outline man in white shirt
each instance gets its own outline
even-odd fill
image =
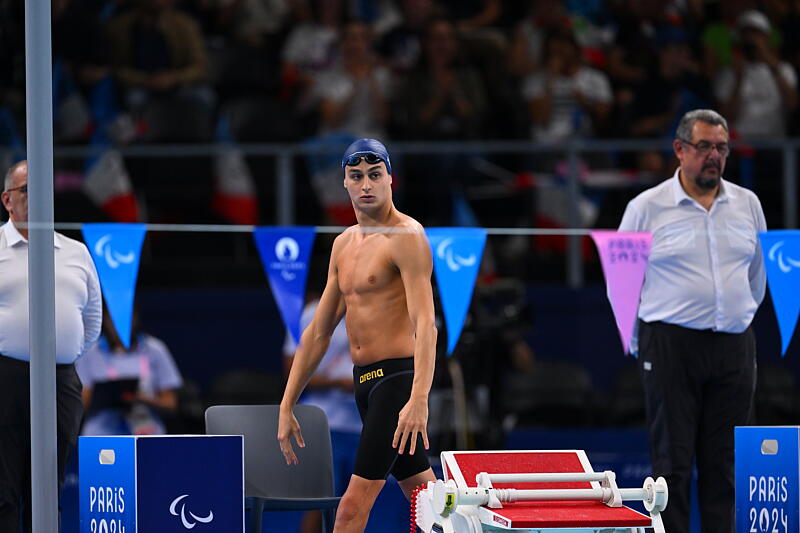
[[[30,430],[28,256],[28,231],[24,225],[28,218],[27,191],[28,165],[24,160],[12,166],[5,177],[2,201],[11,219],[0,228],[0,532],[18,532],[22,521],[26,525],[22,531],[31,531]],[[55,233],[54,240],[56,307],[56,381],[58,468],[59,484],[63,481],[68,454],[76,442],[82,415],[81,384],[73,363],[97,340],[101,327],[102,307],[99,281],[90,255],[84,244]],[[20,516],[24,507],[26,516]]]
[[[522,82],[522,94],[528,106],[531,123],[532,139],[537,142],[555,144],[562,143],[576,134],[590,136],[596,134],[598,126],[605,122],[610,114],[613,98],[610,82],[604,73],[583,64],[581,49],[571,30],[557,29],[548,33],[544,46],[546,62],[543,69],[527,76]]]
[[[666,532],[687,532],[689,528],[689,493],[693,459],[697,461],[699,498],[703,533],[734,531],[734,426],[750,423],[756,382],[756,341],[750,323],[765,294],[766,276],[757,233],[767,230],[763,212],[756,194],[721,178],[730,149],[727,121],[712,110],[693,110],[682,117],[672,147],[681,164],[673,177],[635,197],[627,206],[619,231],[652,231],[653,242],[639,307],[638,347],[635,340],[631,350],[638,353],[644,388],[654,475],[666,477],[670,488],[670,503],[663,514]]]
[[[747,10],[738,17],[737,24],[741,53],[734,54],[733,65],[721,72],[715,83],[715,92],[722,110],[731,120],[735,130],[745,139],[782,137],[786,134],[787,120],[797,107],[798,102],[796,73],[791,64],[781,60],[780,55],[773,49],[771,35],[772,29],[767,16],[756,10]]]

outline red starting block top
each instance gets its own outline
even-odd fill
[[[649,527],[653,524],[650,517],[626,507],[612,508],[601,502],[573,501],[553,502],[520,502],[504,503],[501,509],[482,508],[482,515],[495,525],[510,528],[550,528]],[[594,472],[583,450],[556,450],[552,451],[519,451],[441,452],[445,480],[453,479],[459,488],[473,487],[477,485],[475,478],[480,472],[497,473],[559,473]],[[538,482],[534,483],[499,483],[492,485],[496,488],[534,489],[587,489],[600,486],[597,482]]]

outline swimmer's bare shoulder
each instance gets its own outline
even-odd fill
[[[341,253],[345,250],[347,246],[352,240],[353,235],[357,231],[358,225],[354,225],[347,228],[334,239],[331,252],[332,265],[336,265],[336,260]]]
[[[406,228],[413,234],[419,234],[424,235],[424,228],[418,221],[411,217],[402,213],[398,212],[400,219],[398,226]]]
[[[398,212],[399,218],[398,223],[393,227],[397,228],[396,235],[397,237],[395,246],[400,248],[403,251],[408,251],[407,248],[415,248],[423,243],[427,249],[427,240],[423,226],[418,221],[407,215]]]
[[[395,226],[398,230],[389,249],[392,262],[398,269],[405,282],[421,282],[427,277],[427,285],[430,286],[430,277],[432,270],[432,256],[429,244],[422,225],[410,216],[399,213],[400,219]]]

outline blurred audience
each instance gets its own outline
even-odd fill
[[[398,136],[407,139],[431,140],[474,139],[481,137],[481,127],[486,109],[486,91],[479,74],[463,57],[458,36],[452,22],[442,18],[432,21],[426,28],[421,59],[416,68],[400,77],[394,106]]]
[[[290,31],[282,52],[282,56],[286,68],[293,68],[304,74],[312,74],[333,64],[335,59],[336,45],[345,15],[345,8],[342,0],[297,0],[294,4],[295,17],[297,22]]]
[[[544,42],[548,30],[555,28],[568,28],[571,24],[571,20],[562,0],[544,0],[542,1],[532,1],[527,17],[516,25],[511,46],[508,54],[509,70],[512,75],[522,77],[532,73],[541,67],[544,61]]]
[[[676,117],[694,106],[716,108],[731,118],[732,133],[746,140],[800,133],[796,75],[800,60],[800,2],[793,0],[590,0],[377,0],[58,0],[53,3],[55,136],[57,143],[87,144],[105,151],[132,142],[297,142],[346,144],[352,136],[377,136],[403,140],[481,140],[529,138],[538,143],[558,144],[571,137],[661,137],[673,129]],[[0,157],[19,151],[24,137],[23,14],[16,2],[0,1],[0,109],[0,147],[9,147]],[[616,154],[585,160],[591,172],[600,164],[634,172],[669,164],[670,153]],[[147,188],[146,205],[165,184],[146,164],[125,160],[134,194]],[[474,166],[463,157],[432,172],[447,176],[449,187],[467,188],[475,177]],[[763,150],[744,160],[745,184],[756,184],[756,176],[780,171]],[[206,165],[192,191],[200,204],[212,194]],[[66,169],[83,181],[96,169],[95,158],[87,158],[82,169]],[[518,172],[528,159],[519,155],[502,161],[503,170]],[[398,160],[397,184],[406,184],[416,170]],[[319,186],[312,188],[318,202],[326,207],[333,201]],[[308,167],[313,182],[329,165],[325,162]],[[158,213],[157,206],[143,205],[144,220]],[[262,165],[271,176],[275,164],[265,160]]]
[[[394,71],[403,72],[410,70],[416,66],[420,60],[422,53],[422,43],[426,27],[433,18],[439,14],[440,10],[433,0],[400,0],[401,16],[401,22],[384,34],[378,43],[378,49],[382,57]]]
[[[459,31],[466,32],[493,27],[500,17],[502,12],[502,6],[503,2],[500,0],[439,0],[438,2],[446,11],[446,15],[449,20],[453,21],[456,27]]]
[[[87,141],[90,136],[105,136],[109,127],[119,111],[112,81],[107,42],[102,28],[115,12],[115,5],[104,0],[65,0],[53,3],[54,80],[54,136],[60,141]]]
[[[350,22],[343,29],[340,47],[340,61],[331,68],[319,73],[316,82],[316,90],[320,100],[320,135],[335,132],[349,133],[355,137],[385,138],[385,125],[388,114],[387,102],[390,88],[390,71],[379,64],[372,48],[373,37],[370,29],[366,24],[359,22]]]
[[[208,74],[208,62],[204,40],[197,23],[187,15],[174,8],[172,0],[135,0],[132,8],[114,17],[107,25],[107,37],[111,58],[111,65],[121,90],[126,108],[137,115],[143,113],[146,106],[156,99],[191,102],[199,113],[201,107],[212,112],[216,97],[207,82]]]
[[[722,70],[714,88],[720,105],[720,112],[729,118],[736,133],[743,138],[783,137],[787,131],[787,119],[797,107],[797,79],[795,70],[790,64],[782,60],[772,41],[772,27],[765,14],[755,10],[750,10],[741,14],[737,21],[738,47],[734,52],[732,66]]]
[[[2,1],[0,5],[0,104],[12,104],[21,105],[23,96],[25,71],[24,41],[25,37],[24,30],[25,26],[24,19],[24,2]]]
[[[438,18],[430,22],[426,29],[423,44],[423,54],[416,68],[399,76],[395,99],[393,105],[393,132],[399,139],[416,140],[474,140],[480,138],[488,110],[487,93],[480,72],[468,62],[463,54],[462,43],[453,24],[445,19]],[[405,168],[404,193],[408,199],[407,208],[415,216],[433,223],[449,225],[453,222],[455,208],[454,203],[460,196],[456,191],[472,180],[473,172],[471,161],[476,153],[464,154],[448,153],[432,158],[407,158],[409,165]]]
[[[694,59],[685,30],[678,27],[669,27],[660,29],[657,39],[659,46],[657,61],[650,65],[644,82],[640,83],[631,107],[630,135],[634,137],[668,137],[672,135],[681,116],[688,110],[707,107],[711,100],[711,95],[701,71],[699,63]]]
[[[236,40],[254,48],[269,47],[277,47],[280,36],[284,31],[290,17],[290,0],[218,0],[231,18],[232,33]]]
[[[624,0],[616,3],[614,15],[615,15],[616,28],[614,40],[607,53],[607,72],[614,89],[615,99],[618,107],[624,109],[632,103],[637,87],[646,80],[648,66],[655,62],[657,54],[655,38],[656,29],[663,2],[649,2],[642,0]]]
[[[583,64],[580,47],[569,29],[558,28],[549,31],[544,44],[544,68],[524,78],[522,93],[528,103],[531,120],[531,136],[535,141],[551,144],[559,143],[575,135],[591,136],[609,119],[613,99],[610,84],[606,74]]]
[[[704,14],[705,18],[704,24],[700,32],[702,44],[702,57],[703,69],[710,80],[714,80],[722,69],[732,66],[736,35],[735,24],[739,15],[749,7],[749,0],[730,0],[728,1],[711,1],[705,4]]]

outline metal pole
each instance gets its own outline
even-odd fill
[[[797,207],[798,196],[797,181],[797,157],[796,146],[793,144],[786,144],[783,149],[784,166],[783,181],[784,228],[788,229],[794,229],[798,228]]]
[[[594,481],[599,482],[606,481],[609,477],[606,472],[565,472],[561,473],[485,473],[491,483],[522,483],[545,482],[590,482]],[[475,478],[479,485],[482,474],[480,474]]]
[[[293,225],[295,220],[294,205],[294,177],[292,165],[291,154],[282,154],[276,156],[277,189],[276,196],[276,211],[279,225]]]
[[[579,154],[577,145],[573,142],[569,144],[568,161],[568,223],[570,228],[577,228],[581,226],[579,206],[580,197],[579,174]],[[567,251],[567,281],[570,288],[580,288],[583,284],[583,273],[581,253],[581,237],[576,235],[569,235]]]
[[[30,381],[32,520],[33,533],[55,533],[58,529],[57,443],[56,436],[55,315],[53,221],[53,174],[51,24],[50,0],[25,0],[26,64],[26,88],[29,206],[29,266]]]

